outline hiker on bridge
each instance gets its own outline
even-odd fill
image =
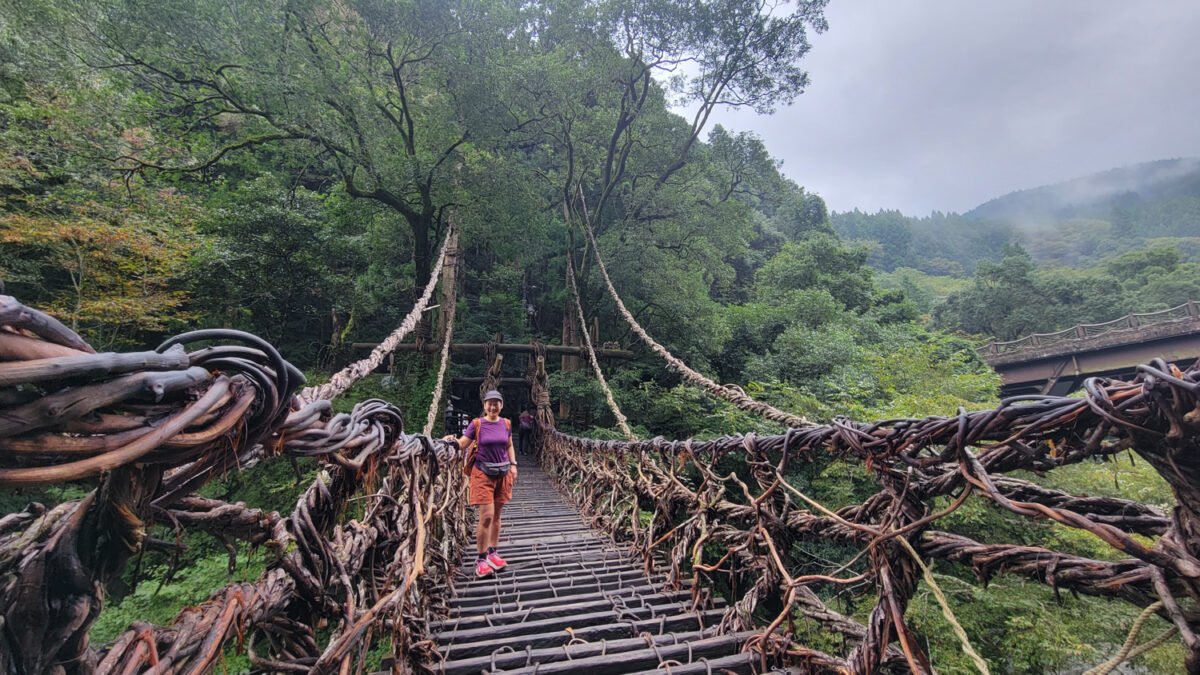
[[[479,518],[476,532],[477,558],[475,565],[476,577],[486,577],[505,567],[506,563],[497,550],[501,526],[502,507],[511,500],[518,471],[510,419],[500,417],[504,399],[498,390],[489,390],[483,396],[483,416],[472,420],[457,439],[452,435],[445,436],[444,440],[457,442],[461,450],[470,449],[463,471],[469,475],[469,505],[479,506]]]
[[[517,449],[519,455],[527,456],[532,455],[531,440],[535,422],[534,411],[530,408],[528,408],[521,413],[518,419],[519,424]]]

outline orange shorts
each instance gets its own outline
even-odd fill
[[[511,471],[502,476],[496,477],[490,477],[477,467],[472,467],[469,479],[469,505],[474,506],[491,503],[506,504],[512,500],[513,492],[513,487],[515,480]]]

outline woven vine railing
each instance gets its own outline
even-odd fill
[[[245,649],[257,670],[281,672],[357,672],[373,639],[386,632],[399,663],[437,660],[420,634],[458,560],[457,544],[467,538],[462,478],[455,446],[405,434],[398,410],[380,401],[362,402],[350,413],[334,414],[330,402],[296,397],[304,378],[267,343],[239,331],[200,331],[173,338],[149,353],[97,354],[64,325],[4,295],[0,300],[0,488],[91,481],[96,489],[83,499],[0,516],[0,673],[197,673],[212,670],[230,645]],[[930,561],[961,562],[985,579],[1011,573],[1059,589],[1122,600],[1168,620],[1185,648],[1187,671],[1200,672],[1200,452],[1200,368],[1183,372],[1159,361],[1143,367],[1133,383],[1089,379],[1084,398],[1018,397],[992,409],[946,417],[864,424],[843,420],[772,436],[738,436],[705,441],[594,441],[555,431],[542,351],[537,345],[527,378],[538,410],[540,458],[591,514],[642,553],[648,567],[665,566],[673,584],[691,578],[696,594],[724,587],[734,600],[723,622],[732,631],[767,625],[753,645],[766,664],[785,664],[814,672],[933,671],[929,658],[905,614]],[[146,544],[155,524],[208,532],[223,541],[242,540],[265,549],[273,561],[257,581],[227,586],[163,626],[135,624],[108,646],[90,646],[87,634],[103,603],[103,589]],[[1170,513],[1125,498],[1074,496],[1008,475],[1017,470],[1046,471],[1127,451],[1140,455],[1171,487],[1177,504]],[[937,526],[969,499],[983,499],[1020,517],[1051,520],[1090,533],[1125,557],[1117,561],[1089,559],[1041,547],[977,541]],[[195,495],[207,481],[279,456],[316,458],[324,467],[287,516]],[[860,464],[878,480],[878,491],[861,503],[829,510],[786,480],[799,466],[824,458]],[[864,622],[837,611],[825,599],[829,588],[871,588],[878,599]],[[845,651],[815,650],[797,637],[793,624],[801,616],[844,638]],[[861,552],[839,566],[824,568],[800,557],[810,542],[829,542]],[[345,518],[348,505],[361,502],[361,517]],[[968,634],[960,634],[965,652],[973,654]]]
[[[1170,622],[1184,644],[1188,672],[1200,671],[1200,446],[1200,368],[1182,372],[1160,361],[1143,367],[1133,383],[1089,379],[1085,398],[1025,397],[1010,399],[995,409],[960,413],[956,417],[894,420],[870,424],[844,420],[774,436],[735,436],[706,441],[599,441],[570,436],[546,427],[538,438],[544,465],[567,487],[585,511],[641,552],[648,567],[665,566],[674,584],[691,577],[693,589],[726,587],[735,599],[723,621],[733,630],[768,624],[756,644],[765,663],[783,663],[814,672],[870,673],[885,669],[933,672],[929,657],[904,616],[930,561],[951,561],[968,566],[983,580],[1006,573],[1073,592],[1118,599],[1152,611]],[[1178,503],[1172,512],[1120,498],[1076,496],[1006,475],[1020,469],[1041,472],[1130,450],[1148,462],[1170,486]],[[1089,559],[1041,547],[979,541],[938,528],[940,522],[969,499],[983,499],[1017,516],[1049,520],[1090,533],[1127,558],[1115,561]],[[861,464],[878,481],[878,492],[861,503],[830,510],[796,488],[786,477],[804,464],[825,459]],[[824,599],[828,590],[869,588],[877,600],[865,623],[833,610]],[[805,618],[844,638],[844,653],[818,651],[793,638],[792,625]],[[860,553],[841,565],[816,564],[803,551],[814,542],[834,543]],[[986,669],[959,628],[964,650]]]
[[[361,667],[373,637],[386,631],[401,662],[419,661],[431,647],[417,638],[453,569],[466,528],[462,471],[438,468],[460,460],[456,446],[405,434],[399,410],[381,401],[362,402],[349,413],[334,414],[329,400],[296,396],[304,377],[263,340],[232,330],[197,331],[173,338],[151,353],[98,354],[63,324],[6,296],[0,300],[0,487],[23,487],[91,480],[97,487],[87,497],[48,508],[38,504],[0,518],[0,673],[195,673],[211,671],[229,645],[245,648],[255,669],[282,672],[348,672]],[[96,649],[89,644],[88,631],[103,605],[104,588],[147,543],[152,525],[207,531],[226,543],[238,539],[263,547],[274,560],[256,582],[229,585],[198,606],[184,609],[168,626],[133,625],[112,644]],[[287,517],[195,495],[196,490],[209,481],[277,456],[316,458],[323,467]],[[360,518],[345,519],[348,504],[363,501]]]

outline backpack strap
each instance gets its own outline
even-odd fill
[[[481,419],[477,417],[472,422],[475,432],[473,442],[466,455],[464,467],[464,474],[469,475],[474,464],[478,449],[481,424]]]

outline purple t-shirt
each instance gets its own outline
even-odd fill
[[[484,418],[480,418],[480,435],[476,457],[476,461],[491,463],[501,463],[510,461],[508,450],[510,439],[510,431],[504,418],[498,418],[495,422],[491,422]],[[475,441],[475,421],[471,420],[463,431],[463,435],[470,439]]]

